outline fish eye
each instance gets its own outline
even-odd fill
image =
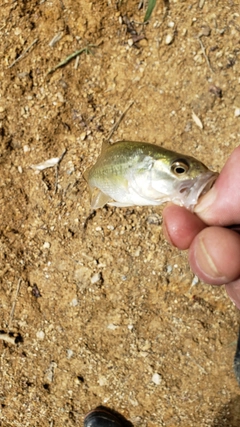
[[[171,170],[176,176],[183,175],[187,173],[189,169],[189,165],[186,160],[182,159],[180,159],[175,161],[174,161],[171,166]]]

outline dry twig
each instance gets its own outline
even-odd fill
[[[19,293],[20,287],[22,281],[21,277],[18,282],[15,298],[14,302],[13,303],[9,319],[8,325],[8,329],[10,329],[10,326],[14,315],[17,299]]]
[[[0,340],[6,341],[7,342],[11,344],[16,344],[15,337],[13,337],[9,335],[6,333],[0,333]]]
[[[198,40],[202,50],[204,56],[206,60],[208,66],[211,72],[214,73],[214,71],[210,63],[208,56],[207,56],[205,48],[202,42],[200,37],[197,37]]]
[[[19,61],[28,53],[32,46],[38,42],[38,38],[36,38],[28,47],[17,59],[13,61],[11,65],[7,67],[8,69],[11,68]]]
[[[114,125],[111,131],[110,132],[109,136],[108,136],[106,141],[109,142],[110,139],[115,131],[116,131],[124,117],[128,111],[134,103],[134,101],[131,101],[131,103],[129,105],[124,111],[121,115],[117,122]]]
[[[56,194],[57,193],[58,183],[58,176],[59,166],[61,162],[67,151],[67,149],[64,149],[63,153],[62,154],[59,158],[59,160],[57,164],[56,165],[56,176],[55,185],[55,189],[54,193]]]

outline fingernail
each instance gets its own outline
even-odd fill
[[[199,202],[196,206],[194,210],[197,214],[202,214],[206,212],[210,208],[211,208],[215,201],[217,196],[217,192],[215,188],[213,187],[207,194],[202,197]]]
[[[224,281],[226,279],[218,269],[216,265],[214,260],[209,252],[206,247],[208,246],[209,248],[209,244],[205,241],[204,237],[199,237],[198,244],[195,248],[195,257],[197,264],[198,269],[203,272],[206,277],[207,275],[209,279],[220,279]]]

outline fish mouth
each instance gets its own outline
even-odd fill
[[[178,183],[178,194],[173,202],[185,207],[193,212],[195,206],[198,202],[199,198],[206,194],[213,186],[219,174],[216,172],[209,171],[209,172],[204,173],[193,179],[191,179]]]

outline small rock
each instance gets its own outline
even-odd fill
[[[203,25],[201,31],[199,35],[199,37],[204,36],[208,37],[209,36],[211,35],[211,30],[209,26],[205,25]]]
[[[44,242],[43,247],[45,249],[49,249],[51,245],[49,242]]]
[[[162,380],[161,376],[157,373],[154,373],[152,377],[152,382],[157,385],[161,385],[160,384]]]
[[[140,256],[142,250],[140,246],[138,246],[136,250],[133,254],[134,257],[136,257]]]
[[[198,284],[199,280],[199,278],[195,275],[192,281],[191,285],[194,286],[197,284]]]
[[[28,145],[24,145],[23,148],[24,153],[26,153],[30,151],[30,147]]]
[[[44,331],[40,330],[41,331],[37,331],[36,336],[38,339],[43,340],[44,340],[45,336],[45,335]]]
[[[170,45],[173,41],[174,39],[174,35],[172,34],[168,34],[165,39],[165,43],[166,45]]]
[[[52,383],[54,378],[54,372],[57,367],[57,363],[56,363],[53,361],[51,361],[46,371],[45,370],[44,380],[48,383]]]
[[[78,287],[83,290],[84,289],[86,289],[89,285],[90,283],[91,271],[89,268],[82,266],[76,269],[74,273],[74,279],[76,280],[77,284]]]
[[[203,125],[201,120],[200,119],[194,112],[193,110],[192,115],[192,117],[196,125],[201,129],[203,129]]]
[[[115,330],[119,327],[118,326],[112,323],[108,325],[107,328],[107,329],[111,330]]]
[[[107,229],[113,231],[115,227],[112,225],[107,225]]]
[[[157,214],[150,214],[149,216],[148,214],[147,220],[146,218],[147,223],[155,225],[161,225],[162,221],[162,218]]]
[[[209,92],[216,96],[216,97],[221,98],[222,98],[222,89],[219,87],[213,84],[211,86],[210,84],[209,91]]]
[[[96,273],[91,277],[90,282],[91,280],[91,284],[94,284],[100,281],[101,279],[101,275],[100,273]]]
[[[74,352],[70,349],[67,349],[67,359],[69,359],[73,356]]]
[[[140,41],[138,42],[141,47],[147,47],[148,45],[148,40],[144,39],[140,39],[142,40],[138,40]]]
[[[83,141],[85,140],[87,136],[86,132],[82,132],[80,136],[80,140]]]
[[[107,380],[104,376],[100,376],[98,380],[99,385],[102,386],[106,385],[107,384]]]

